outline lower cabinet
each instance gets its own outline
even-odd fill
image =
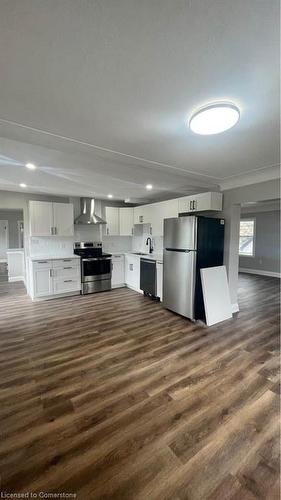
[[[157,297],[159,297],[161,302],[162,302],[163,294],[163,263],[158,261],[157,261],[156,265],[157,283]]]
[[[125,286],[125,262],[124,255],[122,254],[113,254],[112,257],[112,287],[120,287]]]
[[[80,259],[68,259],[45,260],[35,261],[31,261],[30,267],[31,287],[31,297],[34,299],[42,297],[51,298],[49,297],[71,292],[80,291],[81,287]]]
[[[139,256],[136,256],[128,254],[126,255],[125,256],[125,282],[128,287],[132,288],[137,291],[140,291],[140,260]]]

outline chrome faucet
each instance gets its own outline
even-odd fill
[[[149,247],[149,253],[152,253],[153,251],[152,240],[149,236],[146,241],[146,245],[150,246]]]

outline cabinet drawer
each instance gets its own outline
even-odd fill
[[[59,259],[53,260],[53,266],[54,268],[59,267],[66,267],[71,266],[76,267],[76,268],[80,266],[80,259],[72,258],[65,258],[63,259]]]
[[[53,282],[53,292],[54,294],[65,293],[73,291],[77,291],[81,289],[81,285],[80,280],[74,279],[69,279],[71,278],[67,279],[54,279]]]
[[[43,259],[39,261],[33,261],[32,264],[34,270],[43,269],[53,268],[52,267],[52,261],[50,260],[43,260]]]
[[[53,270],[53,275],[54,279],[72,279],[76,280],[80,279],[80,269],[78,266],[66,265],[62,267],[54,267]]]

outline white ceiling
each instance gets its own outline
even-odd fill
[[[250,183],[258,173],[263,178],[278,176],[279,145],[279,1],[235,0],[67,0],[2,0],[0,7],[0,68],[1,76],[0,99],[0,189],[19,190],[19,182],[26,182],[28,191],[74,195],[94,195],[102,199],[110,192],[118,199],[129,198],[140,203],[150,199],[163,199],[201,190],[241,184],[245,175]],[[215,100],[231,100],[241,109],[241,120],[233,129],[215,136],[199,136],[190,131],[184,124],[196,108]],[[41,167],[35,172],[28,171],[23,166],[26,161],[36,162]],[[146,183],[153,183],[154,189],[148,194],[145,189]]]

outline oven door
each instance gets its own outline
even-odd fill
[[[107,280],[111,279],[111,257],[99,257],[95,258],[82,258],[82,282],[89,282],[94,281]]]

